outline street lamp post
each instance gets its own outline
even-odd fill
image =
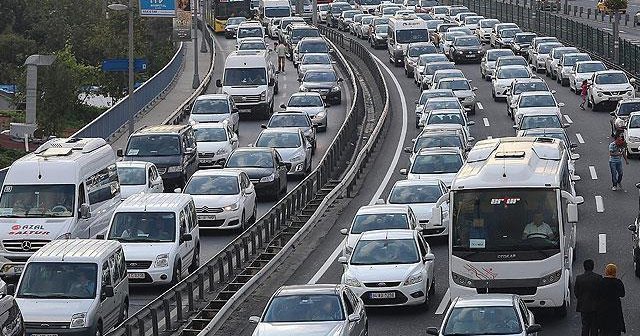
[[[128,129],[130,135],[134,133],[135,104],[134,85],[134,21],[134,15],[133,0],[129,0],[128,5],[116,3],[106,6],[110,9],[116,11],[128,11],[128,95],[127,104],[129,112]]]
[[[199,0],[195,0],[193,3],[193,42],[194,64],[194,72],[192,86],[193,89],[197,89],[199,87],[200,83],[198,65],[198,36],[197,38],[198,30],[197,25]]]

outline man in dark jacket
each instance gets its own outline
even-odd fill
[[[594,266],[594,260],[588,259],[583,262],[584,272],[583,274],[576,276],[574,288],[574,292],[577,299],[577,312],[581,312],[582,326],[582,336],[597,336],[598,334],[597,316],[598,300],[598,290],[601,284],[602,276],[593,272]]]

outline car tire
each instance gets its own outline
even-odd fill
[[[198,245],[195,246],[193,258],[188,270],[190,274],[196,271],[200,266],[200,246]]]
[[[476,113],[476,105],[475,102],[470,111],[471,116],[472,115],[475,115]]]
[[[254,224],[256,222],[257,218],[257,208],[254,203],[254,208],[252,214],[252,215],[249,220],[250,224]]]
[[[95,336],[101,336],[103,335],[102,330],[102,326],[101,322],[99,322],[94,333]]]
[[[279,87],[278,82],[276,82],[274,88],[274,96],[276,93],[277,95],[279,91]]]
[[[181,265],[180,261],[177,261],[174,265],[174,267],[172,273],[172,277],[171,281],[170,286],[173,286],[180,282],[182,279],[182,272]]]
[[[481,76],[482,79],[486,79],[486,77],[485,73],[481,70],[480,72]]]
[[[497,102],[498,102],[499,98],[495,95],[495,91],[492,90],[492,96],[494,101]]]
[[[117,325],[119,325],[128,319],[129,305],[128,301],[126,298],[125,301],[123,303],[122,308],[119,315]]]
[[[241,216],[240,223],[238,231],[241,232],[242,232],[246,229],[247,225],[247,221],[246,219],[245,212],[243,211]]]
[[[636,247],[635,249],[634,247],[634,254],[633,252],[634,258],[634,263],[633,261],[634,267],[635,276],[640,278],[640,248]]]

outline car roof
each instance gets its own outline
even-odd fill
[[[455,302],[452,306],[457,308],[458,307],[480,307],[497,306],[512,307],[517,296],[513,294],[478,294],[478,295],[463,297],[458,297]]]
[[[276,150],[270,147],[240,147],[236,149],[235,148],[234,152],[270,152],[273,154],[275,151]]]
[[[542,78],[536,77],[534,78],[520,78],[516,79],[513,83],[520,84],[524,84],[537,82],[546,83]]]
[[[291,94],[289,99],[294,96],[321,96],[319,92],[307,91],[309,92],[295,92]]]
[[[427,101],[450,101],[454,100],[459,102],[459,100],[457,97],[453,96],[449,97],[444,97],[441,96],[437,97],[433,97],[428,99]],[[451,89],[446,89],[449,90]]]
[[[516,64],[512,64],[508,65],[504,65],[499,68],[501,69],[526,69],[528,68],[524,65]]]
[[[180,133],[189,127],[188,125],[155,125],[153,126],[149,126],[135,132],[132,136],[144,134],[175,134]]]
[[[144,161],[117,161],[116,163],[116,167],[132,167],[145,168],[150,165],[152,165],[152,163]]]
[[[279,134],[286,133],[292,133],[299,134],[300,130],[296,127],[270,127],[272,128],[263,129],[259,135],[267,133],[275,133]]]
[[[374,214],[397,213],[407,213],[409,209],[409,206],[405,205],[378,204],[380,205],[373,205],[363,206],[357,211],[356,215],[365,214]]]
[[[196,101],[203,100],[214,99],[219,100],[228,99],[229,97],[229,95],[225,93],[217,93],[213,94],[207,94],[201,95],[196,98]]]
[[[227,127],[229,125],[225,122],[205,122],[203,123],[197,123],[193,125],[193,130],[200,129],[223,129]]]
[[[621,73],[626,75],[626,73],[620,70],[616,70],[610,69],[608,70],[603,70],[595,72],[595,75],[604,74],[616,74]]]
[[[390,229],[388,230],[379,230],[369,231],[363,232],[359,240],[359,241],[368,240],[375,240],[398,239],[409,239],[407,238],[415,239],[415,230],[407,229]]]
[[[455,154],[462,155],[462,154],[459,148],[455,147],[435,147],[433,148],[422,148],[414,155],[419,156],[433,155],[446,154]]]
[[[439,179],[433,178],[424,178],[426,179],[408,180],[409,179],[403,180],[399,180],[395,182],[394,187],[399,186],[403,186],[424,185],[438,185],[443,182]]]
[[[283,286],[278,289],[274,296],[281,296],[304,295],[311,295],[315,294],[330,295],[338,295],[343,287],[343,285],[339,284],[315,284],[311,285],[297,285]]]
[[[243,171],[240,169],[229,168],[225,168],[223,169],[209,169],[199,170],[195,172],[192,176],[194,177],[197,176],[239,176]]]
[[[532,129],[520,130],[519,132],[520,136],[534,136],[538,137],[542,135],[543,136],[546,134],[562,134],[567,135],[565,129],[561,128],[534,128]]]
[[[522,97],[531,96],[540,96],[544,95],[549,96],[554,96],[552,95],[554,94],[549,91],[529,91],[520,93],[521,98]]]
[[[460,114],[465,113],[460,109],[438,109],[436,110],[432,110],[428,112],[431,114],[448,114],[455,113]]]

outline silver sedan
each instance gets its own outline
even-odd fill
[[[249,318],[250,322],[258,324],[252,336],[308,335],[349,336],[361,336],[368,335],[368,320],[362,299],[357,297],[346,285],[322,284],[320,285],[301,285],[280,287],[274,294],[269,301],[262,316],[253,316]]]

